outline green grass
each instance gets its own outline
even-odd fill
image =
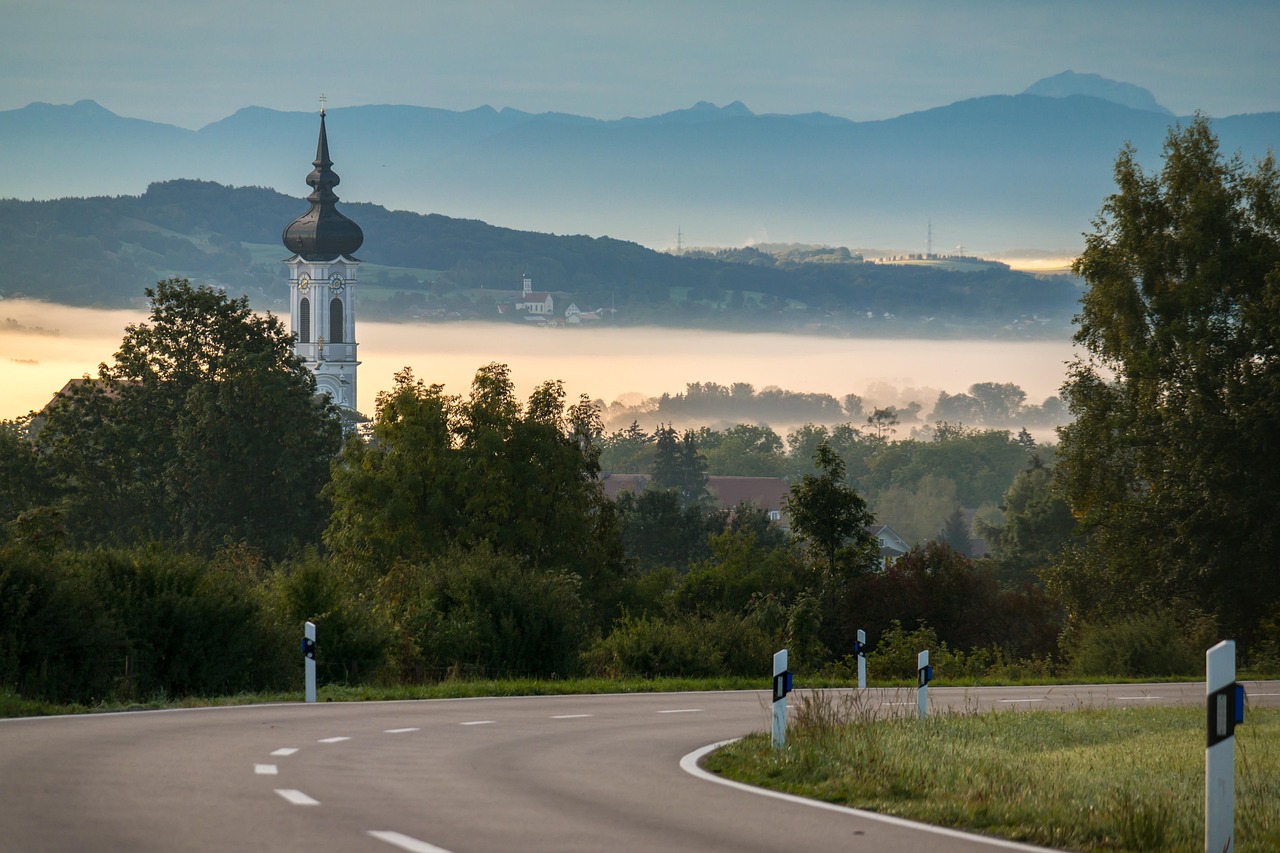
[[[911,718],[884,719],[853,697],[834,699],[818,693],[802,697],[784,750],[773,751],[767,735],[753,735],[714,753],[705,761],[708,769],[739,781],[881,813],[1055,847],[1082,850],[1203,850],[1204,724],[1202,709],[1081,709],[1067,712],[1009,711],[936,715],[922,722]],[[1280,709],[1250,709],[1236,737],[1236,850],[1244,851],[1280,850]]]
[[[717,678],[595,679],[590,678],[556,679],[449,680],[427,685],[324,685],[317,690],[317,701],[339,702],[466,698],[506,696],[540,696],[619,693],[648,693],[715,690],[763,690],[769,687],[760,680],[740,677]],[[6,690],[0,690],[0,717],[40,716],[170,708],[243,705],[303,701],[302,691],[286,692],[245,693],[215,697],[173,697],[158,695],[142,701],[107,701],[91,704],[58,704],[23,698]]]
[[[768,690],[768,680],[743,677],[643,679],[645,678],[493,679],[452,679],[428,685],[324,685],[318,690],[319,701],[375,701],[478,697],[733,690]],[[93,703],[59,704],[21,697],[0,686],[0,717],[38,716],[183,707],[197,707],[302,701],[302,690],[236,694],[212,697],[176,697],[160,694],[141,701],[104,700]],[[970,678],[933,681],[935,687],[1051,686],[1068,682],[1046,676],[1020,679]],[[797,678],[797,686],[805,689],[846,688],[856,686],[848,678],[803,676]],[[1089,684],[1195,682],[1203,677],[1188,676],[1179,678],[1128,679],[1100,677],[1069,681]],[[914,687],[915,681],[870,679],[867,686],[878,688]],[[1241,674],[1239,679],[1275,678],[1274,674]]]

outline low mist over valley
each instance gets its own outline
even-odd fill
[[[465,394],[478,367],[496,361],[510,365],[517,392],[524,396],[545,379],[562,379],[571,398],[583,393],[603,403],[610,428],[621,428],[634,419],[650,430],[659,422],[688,426],[736,424],[738,412],[711,407],[683,412],[657,405],[663,396],[685,395],[689,385],[750,383],[757,395],[772,387],[799,394],[826,395],[839,404],[851,393],[862,397],[866,415],[875,407],[921,405],[917,420],[904,420],[898,431],[903,436],[926,423],[940,393],[961,394],[976,382],[1014,383],[1026,393],[1026,405],[1037,406],[1058,392],[1074,349],[1068,341],[950,341],[830,338],[813,336],[714,332],[651,328],[609,329],[553,329],[471,323],[417,324],[362,322],[360,410],[372,415],[376,393],[390,387],[394,373],[407,365],[425,382],[443,384],[448,393]],[[126,325],[145,321],[145,311],[72,308],[25,300],[0,300],[0,373],[6,378],[0,396],[0,418],[14,418],[43,407],[68,380],[96,373],[99,362],[111,362]],[[834,410],[819,418],[802,406],[775,408],[767,417],[748,411],[742,421],[769,424],[780,431],[806,421],[836,423],[862,420]],[[991,425],[1027,429],[1048,439],[1051,424],[1030,417],[1021,423]]]

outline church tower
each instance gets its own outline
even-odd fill
[[[333,190],[341,179],[331,170],[324,113],[322,107],[316,158],[306,182],[313,190],[307,198],[312,207],[283,230],[283,244],[295,255],[284,262],[289,267],[291,328],[295,334],[295,352],[316,376],[318,389],[340,407],[354,412],[357,407],[357,346],[355,334],[355,294],[359,261],[352,254],[363,244],[363,234],[358,225],[336,210],[337,197]]]

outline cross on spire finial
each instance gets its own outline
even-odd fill
[[[321,115],[325,115],[326,96],[323,92],[320,97],[321,111]]]

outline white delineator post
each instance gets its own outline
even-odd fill
[[[923,719],[927,718],[928,698],[928,684],[931,679],[932,673],[929,664],[929,650],[924,650],[918,653],[918,675],[917,706],[918,718]]]
[[[772,747],[779,750],[785,746],[787,693],[791,691],[791,675],[788,670],[788,651],[784,649],[775,653],[773,658],[772,719]]]
[[[859,689],[865,689],[866,685],[866,664],[865,647],[866,635],[864,630],[858,629],[857,634],[856,649],[858,676],[858,685]]]
[[[310,703],[316,702],[316,661],[315,654],[316,626],[312,621],[306,621],[304,628],[304,635],[302,646],[304,656],[305,678],[305,702]]]
[[[1236,724],[1243,721],[1244,699],[1243,687],[1235,683],[1236,669],[1235,642],[1227,640],[1219,643],[1206,652],[1207,734],[1205,768],[1206,815],[1205,826],[1205,850],[1209,853],[1234,853],[1234,732]]]

